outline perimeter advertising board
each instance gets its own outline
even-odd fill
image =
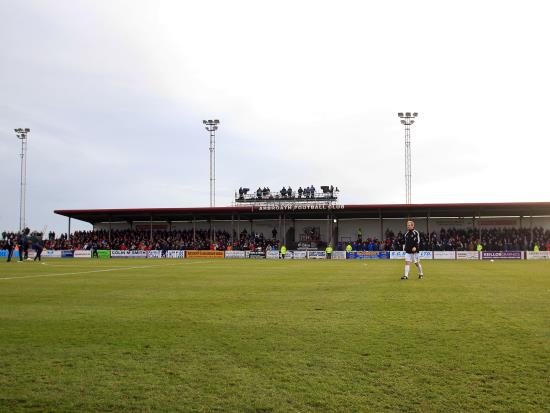
[[[346,257],[346,252],[344,251],[333,251],[332,255],[332,259],[339,260],[344,260],[348,257]]]
[[[161,250],[151,250],[147,252],[147,258],[158,258],[156,259],[164,258]]]
[[[185,252],[186,258],[193,259],[199,259],[203,258],[214,259],[223,259],[224,257],[224,251],[201,250],[189,250]]]
[[[53,258],[61,258],[61,251],[57,250],[46,250],[42,252],[42,257]]]
[[[75,250],[74,253],[74,258],[91,258],[91,251],[89,250]]]
[[[167,250],[166,253],[165,258],[172,259],[184,259],[185,257],[185,251],[183,250]]]
[[[438,260],[454,260],[456,259],[456,255],[455,251],[434,251],[433,254],[433,259]]]
[[[396,259],[404,259],[405,257],[405,252],[403,251],[390,251],[390,258],[391,260]]]
[[[456,254],[456,259],[459,260],[479,260],[479,252],[475,251],[457,251]]]
[[[254,251],[250,251],[248,255],[248,258],[253,259],[265,259],[266,257],[266,253],[264,252]]]
[[[482,260],[492,260],[513,259],[517,259],[521,260],[523,257],[523,251],[482,251]]]
[[[225,251],[225,258],[230,259],[242,259],[246,258],[246,256],[245,251],[237,251],[231,250],[233,251]]]
[[[6,250],[0,250],[0,258],[7,258],[8,256],[8,251]],[[13,250],[12,257],[12,259],[17,257],[18,259],[19,255],[18,250]]]
[[[111,258],[147,258],[147,251],[139,250],[111,250],[110,252]]]
[[[348,259],[386,259],[387,257],[386,252],[382,251],[353,251],[348,255]]]
[[[392,259],[399,259],[404,260],[406,255],[406,251],[390,251],[389,254],[389,258]],[[420,251],[419,254],[419,258],[422,259],[434,259],[434,252],[430,251]]]
[[[285,259],[297,259],[302,260],[307,258],[307,252],[305,251],[296,250],[294,251],[287,251],[287,253],[285,255]]]
[[[147,258],[158,259],[181,259],[185,258],[185,251],[183,250],[168,250],[164,251],[160,250],[152,250],[147,252]]]
[[[277,250],[270,250],[266,251],[266,259],[279,259],[279,251]],[[288,254],[288,251],[287,252]]]
[[[109,259],[110,257],[110,250],[98,250],[98,258],[101,259]]]
[[[326,255],[325,251],[308,251],[307,254],[307,258],[310,259],[326,259]]]
[[[550,251],[540,251],[536,252],[532,251],[527,251],[526,254],[526,259],[531,260],[543,260],[550,259]]]

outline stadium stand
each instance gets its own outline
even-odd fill
[[[151,240],[149,231],[125,230],[121,231],[117,230],[111,232],[107,231],[76,231],[69,237],[64,233],[58,239],[50,238],[44,242],[46,249],[59,250],[89,250],[95,242],[99,249],[132,250],[205,250],[213,249],[218,250],[256,250],[279,249],[279,240],[264,237],[263,233],[248,233],[246,229],[231,243],[231,235],[226,231],[215,231],[212,243],[210,230],[197,230],[193,236],[193,230],[163,231],[155,231]],[[0,243],[0,248],[4,249],[5,240],[11,235],[17,238],[17,234],[3,232],[3,239]]]
[[[151,235],[150,231],[127,230],[100,231],[76,231],[69,237],[64,233],[55,239],[55,234],[49,233],[49,239],[44,241],[46,249],[60,250],[75,249],[90,249],[94,242],[101,249],[137,250],[191,250],[207,249],[226,250],[263,250],[278,249],[281,245],[274,232],[273,238],[265,237],[263,233],[249,232],[245,229],[238,235],[234,234],[235,241],[231,243],[231,234],[225,230],[214,231],[212,242],[210,230],[196,230],[193,238],[193,230],[155,231]],[[523,228],[494,228],[481,230],[481,243],[485,251],[506,251],[533,250],[536,244],[540,250],[550,251],[550,231],[541,227],[533,228],[533,236],[531,240],[531,230]],[[429,251],[474,251],[479,241],[479,231],[450,228],[428,234],[421,231],[421,249]],[[399,251],[403,249],[404,233],[400,232],[396,234],[391,230],[387,230],[385,239],[368,238],[351,242],[353,249],[359,251]],[[4,249],[7,238],[12,234],[16,239],[17,235],[3,231],[0,248]],[[335,249],[344,251],[348,243],[339,242]],[[35,231],[34,235],[41,235]]]
[[[481,240],[479,237],[480,231],[471,229],[466,230],[453,228],[449,229],[442,229],[438,232],[432,232],[428,234],[421,232],[421,249],[429,251],[475,251],[477,245],[480,241],[485,251],[532,251],[536,245],[542,250],[550,250],[550,231],[542,228],[533,228],[533,236],[531,240],[531,230],[514,228],[494,228],[481,230]],[[354,250],[365,251],[399,251],[403,249],[404,233],[400,232],[396,234],[392,230],[387,230],[385,241],[374,238],[368,238],[362,241],[357,240],[351,243]],[[340,250],[345,250],[346,244],[341,242],[336,246]]]

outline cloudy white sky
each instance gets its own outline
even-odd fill
[[[207,206],[209,201],[208,139],[201,120],[216,117],[222,121],[217,140],[217,205],[229,205],[236,187],[333,184],[341,188],[343,203],[400,203],[404,201],[403,130],[396,115],[398,111],[416,111],[421,114],[412,131],[413,202],[550,201],[548,177],[550,146],[548,123],[550,87],[550,61],[548,50],[550,8],[547,1],[297,1],[200,1],[78,0],[54,1],[0,0],[0,170],[3,184],[0,199],[0,229],[18,228],[19,170],[19,143],[12,130],[17,127],[30,127],[28,161],[28,226],[66,230],[66,220],[53,214],[54,209],[89,208]]]

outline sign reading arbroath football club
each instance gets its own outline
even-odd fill
[[[258,206],[258,210],[261,211],[287,210],[293,211],[296,210],[338,210],[344,209],[344,205],[330,204],[321,204],[315,203],[315,204],[293,203],[281,203],[279,204],[270,204],[262,205]]]

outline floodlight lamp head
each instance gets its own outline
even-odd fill
[[[418,115],[417,111],[416,113],[415,111],[413,114],[413,117],[417,117]]]
[[[406,114],[406,117],[411,117],[411,113],[410,112],[406,112],[405,116]]]
[[[399,112],[398,115],[401,119],[404,115],[403,112]]]
[[[215,119],[214,122],[215,124],[219,124],[219,120],[217,119]]]
[[[412,120],[410,121],[410,125],[414,124],[414,122],[416,121]]]
[[[25,132],[27,133],[31,131],[30,130],[29,128],[25,128]]]
[[[208,124],[212,124],[214,122],[211,120],[212,119],[208,120]]]
[[[207,124],[207,121],[205,120],[203,120],[203,124]]]
[[[406,123],[405,120],[402,119],[401,122],[401,124],[405,124]]]

